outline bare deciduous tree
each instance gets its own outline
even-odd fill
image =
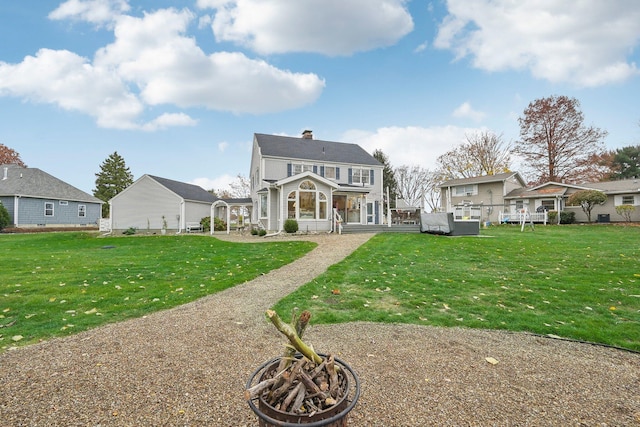
[[[502,135],[497,135],[490,131],[480,131],[470,135],[465,135],[467,141],[442,155],[437,159],[438,167],[445,179],[467,178],[485,175],[492,175],[508,171],[510,167],[511,156],[510,153],[510,144],[506,144],[502,139]]]
[[[229,185],[230,189],[229,193],[232,198],[246,198],[250,197],[250,183],[247,177],[243,176],[242,174],[238,174],[235,181],[231,182]]]
[[[519,119],[520,131],[520,139],[515,145],[516,152],[522,156],[535,176],[534,182],[556,181],[577,182],[587,179],[590,164],[588,160],[590,156],[598,155],[604,150],[603,139],[608,133],[596,127],[583,125],[584,120],[578,99],[563,96],[552,96],[532,101]]]
[[[428,170],[416,165],[411,166],[403,165],[394,170],[394,173],[397,184],[398,197],[403,198],[408,205],[422,208],[425,194],[428,188],[428,184],[432,173]]]

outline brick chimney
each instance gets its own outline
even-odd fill
[[[313,139],[313,135],[312,130],[304,130],[302,133],[302,138],[305,139]]]

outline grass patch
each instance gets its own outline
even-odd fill
[[[336,323],[356,321],[396,322],[426,325],[512,330],[554,335],[640,350],[640,227],[604,226],[539,226],[533,231],[511,226],[495,226],[482,231],[481,237],[462,237],[454,238],[421,234],[378,234],[341,263],[334,265],[324,274],[280,301],[274,308],[281,313],[288,313],[295,307],[312,311],[314,323]]]
[[[90,233],[43,233],[33,234],[0,235],[0,247],[2,251],[2,267],[0,271],[0,348],[31,343],[52,337],[67,335],[108,323],[141,316],[152,312],[177,306],[242,283],[295,260],[315,247],[316,243],[296,241],[248,244],[231,243],[205,236],[147,236],[99,238]]]

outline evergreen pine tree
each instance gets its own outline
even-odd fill
[[[133,183],[133,176],[129,169],[126,165],[124,159],[117,152],[113,152],[100,166],[100,172],[95,174],[97,178],[95,182],[96,186],[93,192],[94,196],[106,202],[118,194]],[[102,207],[102,217],[105,218],[109,217],[109,205],[106,203]]]
[[[380,150],[381,149],[376,149],[373,153],[373,157],[377,160],[384,166],[383,171],[383,182],[385,194],[386,197],[386,187],[389,187],[389,195],[391,206],[395,208],[395,201],[398,196],[398,186],[394,171],[390,164],[389,157]]]

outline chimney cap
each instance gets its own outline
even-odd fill
[[[309,129],[302,131],[302,138],[307,139],[313,139],[313,134],[312,130],[307,130]]]

